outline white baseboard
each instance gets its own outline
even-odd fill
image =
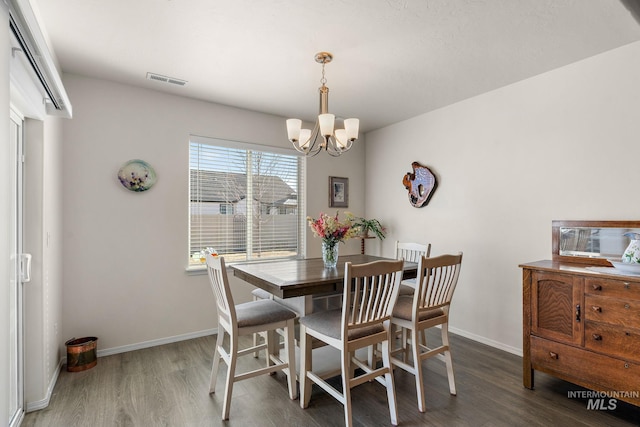
[[[523,353],[522,349],[506,345],[506,344],[493,340],[487,338],[482,336],[471,333],[467,331],[456,328],[449,326],[449,331],[456,334],[487,345],[507,352],[516,355],[523,357]]]
[[[54,373],[49,383],[46,394],[44,399],[38,401],[26,403],[25,411],[30,412],[46,408],[49,404],[52,394],[54,388],[64,363],[65,363],[65,359],[61,359],[58,365],[57,369],[54,370]]]
[[[25,417],[25,411],[21,411],[8,425],[8,427],[20,427]]]
[[[205,330],[179,335],[146,341],[138,343],[104,349],[97,351],[97,357],[101,357],[128,352],[182,341],[217,334],[217,328],[214,328]],[[519,356],[523,355],[522,349],[506,345],[500,342],[450,326],[448,331],[458,335]],[[66,362],[66,356],[60,360],[58,369],[56,369],[48,387],[46,397],[40,401],[30,402],[26,403],[26,412],[30,412],[46,408],[49,404],[52,393],[60,372],[63,366]]]
[[[153,340],[122,346],[99,350],[96,353],[97,357],[101,357],[142,349],[171,343],[207,336],[217,334],[217,328],[214,328],[195,332]],[[26,412],[30,412],[46,408],[49,404],[51,396],[61,370],[66,362],[66,357],[63,357],[60,361],[58,366],[49,384],[45,398],[38,401],[26,403]]]
[[[176,342],[217,334],[217,328],[213,328],[205,330],[174,336],[151,340],[138,343],[104,349],[103,350],[97,349],[97,356],[100,357],[106,356],[138,350]]]

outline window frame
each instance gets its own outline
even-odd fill
[[[187,257],[187,272],[203,273],[206,269],[204,264],[192,264],[192,207],[194,203],[191,196],[192,186],[191,168],[192,144],[209,145],[209,146],[289,156],[297,158],[297,188],[296,192],[297,202],[297,212],[296,231],[297,253],[291,256],[275,257],[253,259],[245,253],[245,259],[227,262],[227,266],[237,262],[256,262],[273,261],[304,258],[306,254],[306,200],[306,175],[307,167],[306,158],[295,150],[260,144],[194,135],[190,135],[187,146],[188,152],[188,164],[187,168],[188,178],[188,191],[189,195],[188,204]],[[246,226],[245,241],[251,239],[252,232]],[[278,215],[284,215],[280,210],[288,211],[290,207],[284,206],[278,209]],[[232,206],[233,214],[224,214],[231,216],[237,212],[237,206]],[[245,172],[250,171],[250,161],[245,167]],[[250,212],[253,208],[247,208]],[[251,221],[247,220],[247,225]]]

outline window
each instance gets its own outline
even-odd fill
[[[189,266],[202,265],[199,254],[206,248],[213,248],[229,262],[265,259],[294,258],[302,255],[304,230],[306,226],[304,207],[304,194],[305,158],[286,150],[238,142],[192,136],[190,141],[189,180],[190,189]]]
[[[220,206],[220,214],[229,215],[235,214],[234,213],[234,206],[233,204],[229,204],[221,203]]]

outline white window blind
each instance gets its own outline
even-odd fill
[[[263,259],[294,258],[301,254],[303,230],[306,225],[304,207],[304,175],[305,159],[286,150],[271,149],[267,147],[237,142],[198,137],[191,137],[189,150],[190,198],[189,257],[191,266],[202,264],[198,254],[206,248],[212,248],[228,262],[233,262]]]

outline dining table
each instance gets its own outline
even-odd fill
[[[381,260],[392,261],[397,260],[364,254],[340,255],[335,268],[325,268],[322,258],[275,260],[235,263],[229,266],[233,271],[234,276],[273,295],[273,299],[294,311],[301,317],[315,312],[341,308],[343,295],[345,266],[348,261],[354,264],[362,264]],[[314,350],[314,371],[323,372],[323,377],[339,376],[340,370],[339,355],[334,349],[314,339],[312,346]],[[417,277],[417,263],[404,262],[403,269],[403,280]],[[268,353],[279,354],[280,348],[270,339]],[[299,331],[296,327],[296,348],[299,344]],[[364,360],[367,356],[366,351],[358,356]],[[295,350],[299,358],[299,349]]]
[[[300,315],[305,315],[320,309],[329,309],[340,305],[344,282],[345,265],[348,261],[354,264],[361,264],[383,260],[396,260],[387,258],[364,254],[340,255],[336,268],[325,268],[322,258],[278,260],[238,263],[231,265],[234,276],[268,292],[281,302],[294,310]],[[417,277],[417,263],[405,262],[403,268],[403,280]]]

